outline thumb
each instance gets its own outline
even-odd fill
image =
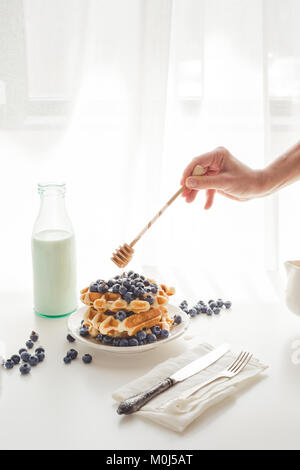
[[[210,189],[217,189],[221,187],[222,183],[222,177],[219,175],[215,175],[213,176],[202,176],[198,177],[194,176],[190,177],[187,178],[185,183],[186,187],[193,190]]]

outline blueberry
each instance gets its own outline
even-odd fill
[[[188,304],[189,303],[185,300],[184,300],[180,303],[180,307],[183,306],[187,306]]]
[[[161,328],[159,326],[155,326],[151,328],[152,333],[156,335],[156,336],[160,336],[161,332]]]
[[[98,292],[98,285],[96,284],[91,284],[89,288],[90,292]]]
[[[121,284],[115,284],[112,289],[112,292],[115,293],[119,293],[120,285]]]
[[[211,300],[208,301],[208,305],[209,304],[213,302],[215,301],[211,299]]]
[[[120,321],[123,321],[127,316],[126,311],[122,310],[121,310],[117,312],[115,316],[116,319]]]
[[[112,345],[117,347],[118,346],[120,345],[120,338],[115,337],[114,339],[113,337]]]
[[[140,281],[136,283],[136,286],[140,288],[144,288],[144,283]]]
[[[26,351],[25,351],[21,353],[21,358],[23,362],[28,362],[30,357],[30,354]]]
[[[128,342],[129,344],[129,346],[138,346],[139,344],[138,340],[137,339],[132,337],[133,338],[130,338]]]
[[[89,330],[85,327],[81,327],[79,331],[80,336],[85,337],[89,336]]]
[[[75,342],[75,339],[72,335],[68,334],[67,336],[67,340],[71,343]]]
[[[140,341],[142,341],[146,339],[146,335],[145,331],[141,330],[143,331],[139,331],[136,336],[138,337],[136,338]]]
[[[182,321],[182,317],[180,315],[176,315],[174,318],[174,324],[180,324]]]
[[[201,309],[201,313],[207,313],[207,306],[202,306]]]
[[[36,366],[38,364],[39,360],[36,356],[30,356],[29,360],[29,364],[32,366]]]
[[[112,287],[115,283],[115,281],[111,279],[107,282],[107,286],[109,287]]]
[[[65,364],[70,364],[72,362],[72,358],[69,356],[65,356],[63,360]]]
[[[102,285],[98,285],[98,292],[101,294],[105,294],[108,290],[108,286],[105,284],[100,284]]]
[[[233,303],[229,301],[225,301],[227,302],[224,302],[224,304],[226,308],[227,309],[231,308],[232,304]]]
[[[217,307],[216,303],[215,302],[211,302],[209,305],[212,310]]]
[[[35,353],[45,353],[45,349],[43,347],[39,347],[35,349]]]
[[[105,335],[103,339],[104,344],[110,344],[112,342],[113,338],[112,336],[106,335]]]
[[[134,273],[131,269],[127,274],[128,277],[132,277]]]
[[[22,347],[19,351],[19,352],[20,357],[23,352],[27,352],[27,349],[23,348]]]
[[[117,275],[113,278],[116,279],[120,279],[120,275]]]
[[[123,286],[127,289],[130,289],[131,288],[131,284],[130,281],[127,280],[123,282]]]
[[[147,280],[144,281],[144,286],[147,286],[145,287],[150,286],[150,282]]]
[[[134,300],[134,296],[133,293],[129,292],[127,292],[124,297],[124,299],[129,305],[131,301]]]
[[[197,311],[196,312],[197,315],[201,313],[201,306],[197,304],[197,306],[196,304],[193,308]]]
[[[220,312],[220,308],[217,308],[217,307],[213,309],[214,314],[219,314]]]
[[[32,349],[34,346],[34,342],[30,340],[29,339],[26,343],[26,345],[28,349]]]
[[[161,332],[161,338],[168,338],[169,336],[169,331],[166,329],[162,329]]]
[[[146,340],[141,340],[138,342],[139,346],[141,346],[147,344]]]
[[[218,299],[217,302],[217,306],[218,308],[222,308],[223,306],[223,300],[222,299]]]
[[[70,360],[75,360],[77,358],[78,354],[79,353],[75,350],[73,349],[69,349],[71,350],[67,351],[67,357],[69,357],[72,359]]]
[[[137,296],[142,299],[144,299],[145,290],[144,289],[139,287],[137,291]]]
[[[86,364],[88,364],[92,362],[92,356],[90,354],[86,354],[82,356],[82,361]]]
[[[11,359],[7,359],[4,364],[5,368],[7,369],[11,369],[13,368],[15,364],[13,360]]]
[[[158,289],[156,286],[151,288],[151,292],[154,294],[157,294],[158,290]]]
[[[210,314],[211,316],[213,312],[211,308],[208,308],[206,312],[206,314],[210,316]]]
[[[103,340],[103,335],[102,334],[98,334],[96,337],[96,339],[100,342],[104,341]]]
[[[43,362],[45,358],[45,353],[43,352],[39,352],[34,355],[37,357],[37,358],[39,362]]]
[[[157,339],[157,338],[155,334],[147,334],[147,337],[146,338],[148,343],[152,343],[158,340]]]
[[[30,336],[30,340],[34,342],[37,342],[39,338],[39,336],[36,332],[32,331],[32,334]]]
[[[197,314],[197,312],[195,308],[193,308],[189,310],[188,313],[192,318],[196,316]]]
[[[135,273],[131,276],[134,280],[135,279],[139,278],[139,275],[136,273]]]
[[[31,368],[28,364],[24,364],[22,365],[21,365],[19,369],[21,374],[23,375],[27,375],[30,372]]]
[[[119,289],[119,292],[122,297],[124,297],[127,293],[127,289],[123,286],[122,285]]]
[[[153,304],[154,300],[154,298],[153,297],[149,295],[150,296],[145,296],[147,297],[143,300],[147,301],[151,306]]]
[[[119,345],[121,346],[119,347],[127,347],[128,345],[128,340],[126,338],[122,338],[120,341]]]
[[[14,355],[10,357],[12,358],[11,359],[14,363],[15,364],[19,364],[20,360],[20,356],[18,355]]]

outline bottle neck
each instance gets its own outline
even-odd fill
[[[51,230],[68,232],[72,233],[73,231],[71,223],[66,210],[65,201],[65,185],[51,185],[43,186],[39,185],[40,201],[40,209],[34,228],[34,233]]]

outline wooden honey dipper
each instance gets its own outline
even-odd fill
[[[130,244],[125,244],[118,249],[113,253],[112,260],[118,267],[123,268],[131,261],[134,252],[133,247],[140,239],[144,234],[164,212],[177,198],[186,188],[185,186],[182,186],[168,201],[163,207],[155,216],[144,228]],[[192,176],[202,176],[205,172],[204,168],[200,165],[196,165],[193,171]]]

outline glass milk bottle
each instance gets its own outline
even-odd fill
[[[41,199],[40,210],[33,229],[32,242],[33,275],[34,287],[34,309],[36,314],[45,317],[62,317],[70,314],[76,310],[77,305],[75,240],[71,222],[66,211],[65,202],[65,184],[38,184],[38,190]]]

